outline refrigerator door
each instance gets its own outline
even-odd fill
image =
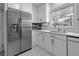
[[[31,48],[32,46],[32,41],[31,43],[32,35],[32,28],[31,17],[32,17],[30,13],[25,12],[21,12],[22,23],[21,24],[22,28],[21,31],[22,29],[21,33],[22,31],[21,44],[21,52],[22,52]]]
[[[7,14],[7,22],[8,26],[7,24],[8,29],[7,27],[8,33],[7,46],[7,52],[9,53],[7,53],[9,56],[12,55],[10,56],[15,55],[19,53],[20,53],[20,40],[18,30],[19,32],[18,27],[18,22],[20,17],[20,13],[19,10],[18,10],[11,8],[8,7]]]
[[[3,36],[2,30],[3,32],[2,28],[4,28],[2,26],[3,22],[2,24],[3,20],[2,22],[3,18],[3,10],[2,12],[3,8],[3,4],[1,2],[0,5],[0,56],[3,56],[4,54],[4,50],[3,46],[4,48],[3,44],[4,46],[3,42],[4,44],[3,40],[2,36],[3,38],[2,34]]]

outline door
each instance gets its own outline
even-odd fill
[[[19,10],[18,10],[11,8],[8,7],[7,14],[7,25],[8,23],[7,27],[8,33],[7,46],[8,50],[7,48],[8,53],[6,53],[10,56],[11,55],[15,55],[19,53],[20,53],[20,40],[18,30],[19,32],[18,27],[18,22],[20,17],[20,13]]]
[[[68,40],[68,55],[71,56],[79,56],[79,38],[75,38],[69,37]]]
[[[22,27],[21,30],[22,34],[21,41],[21,52],[23,52],[24,51],[32,48],[32,41],[31,43],[32,35],[32,29],[31,18],[31,14],[26,12],[21,11],[23,12],[21,12],[21,17],[22,21],[21,26]]]

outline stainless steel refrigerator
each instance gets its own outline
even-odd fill
[[[7,15],[7,55],[10,56],[16,55],[28,50],[30,50],[32,47],[32,41],[31,43],[32,35],[32,26],[31,22],[32,18],[32,14],[27,12],[21,11],[23,10],[18,10],[13,8],[9,8],[9,6],[6,12],[8,13],[6,13]]]

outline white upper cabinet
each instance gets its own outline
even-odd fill
[[[46,18],[46,5],[44,4],[38,7],[38,18],[40,21],[41,22],[45,22]]]
[[[49,22],[49,6],[46,4],[42,4],[42,5],[38,7],[38,20],[41,22]]]
[[[8,7],[20,10],[21,6],[20,8],[21,5],[18,3],[8,3]]]
[[[22,8],[21,6],[22,11],[23,11],[27,12],[32,13],[32,3],[21,3]]]
[[[16,9],[27,12],[32,13],[32,3],[8,3],[8,7]]]
[[[37,17],[37,6],[36,8],[33,4],[32,6],[32,22],[34,23],[38,22]]]
[[[65,7],[67,7],[71,5],[73,5],[73,3],[51,3],[50,6],[50,11],[61,9]]]

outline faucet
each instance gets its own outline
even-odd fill
[[[61,31],[60,27],[58,25],[58,31]]]
[[[65,28],[63,31],[64,32],[66,32]]]

